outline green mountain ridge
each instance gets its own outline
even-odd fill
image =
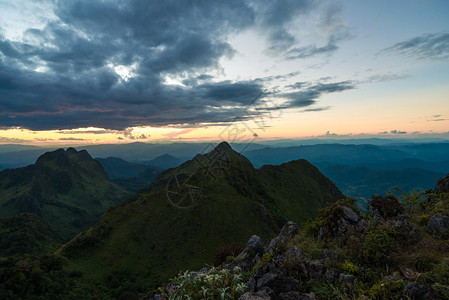
[[[25,254],[41,254],[48,253],[61,245],[63,241],[62,237],[51,227],[48,221],[29,213],[25,213],[16,216],[4,218],[0,218],[0,256],[8,257],[11,256],[19,256]]]
[[[33,165],[16,169],[8,169],[0,172],[0,217],[8,217],[23,213],[32,213],[49,221],[52,226],[66,239],[74,236],[83,229],[93,224],[103,213],[107,208],[118,204],[126,198],[129,194],[109,180],[107,175],[99,163],[92,158],[86,150],[78,151],[73,148],[68,148],[67,150],[61,149],[41,155]]]
[[[59,249],[56,253],[68,257],[69,268],[83,272],[86,280],[103,281],[112,274],[125,274],[129,278],[135,278],[137,285],[142,288],[151,288],[172,276],[182,268],[193,269],[212,262],[217,247],[234,242],[243,243],[254,233],[265,239],[272,238],[285,222],[290,219],[302,224],[317,213],[317,209],[344,196],[336,186],[313,166],[305,160],[294,161],[277,166],[267,166],[256,170],[244,156],[232,150],[228,144],[224,142],[207,154],[201,154],[177,167],[161,172],[151,186],[139,192],[134,202],[110,208],[96,224],[76,237]]]

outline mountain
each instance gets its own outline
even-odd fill
[[[163,154],[151,160],[143,162],[144,164],[158,167],[164,169],[172,168],[177,166],[189,159],[178,158],[168,154]]]
[[[62,237],[50,226],[49,222],[32,214],[25,213],[16,216],[4,218],[0,218],[0,256],[6,257],[11,256],[17,256],[25,254],[44,254],[56,249],[63,241]]]
[[[313,166],[305,160],[294,161],[277,166],[266,166],[256,170],[247,158],[232,150],[229,144],[223,142],[207,154],[199,154],[193,159],[184,163],[178,167],[161,172],[150,187],[139,192],[135,201],[108,209],[102,218],[93,226],[80,234],[56,252],[68,258],[70,267],[83,273],[86,280],[105,283],[105,278],[134,278],[133,284],[142,288],[154,287],[162,281],[175,274],[181,267],[189,269],[196,268],[213,261],[215,250],[219,247],[233,242],[244,243],[254,232],[264,239],[272,238],[287,219],[302,223],[317,213],[317,209],[344,196],[336,186]]]
[[[115,183],[123,188],[129,192],[133,194],[137,192],[141,189],[148,186],[153,182],[160,172],[158,168],[153,167],[149,167],[141,173],[134,177],[124,178],[116,178],[112,180]]]
[[[247,157],[257,166],[265,164],[278,164],[298,158],[304,158],[315,164],[325,165],[332,164],[340,164],[355,165],[368,162],[373,163],[378,163],[409,158],[413,154],[406,152],[403,148],[399,149],[372,145],[355,145],[333,144],[319,144],[315,145],[308,145],[280,148],[271,148],[269,147],[261,149],[253,150],[246,152]]]
[[[91,157],[87,151],[78,151],[72,148],[61,149],[41,155],[33,165],[16,169],[8,169],[0,172],[0,217],[8,217],[27,212],[32,213],[49,221],[52,226],[65,238],[71,238],[83,229],[93,224],[103,213],[107,208],[120,203],[128,194],[123,189],[111,182],[100,164]]]
[[[132,163],[124,160],[120,158],[112,157],[106,158],[95,158],[102,166],[105,171],[108,175],[110,179],[123,178],[127,178],[136,177],[150,169],[154,171],[159,172],[159,168],[147,165],[148,164],[142,164]]]
[[[17,151],[28,150],[42,150],[43,149],[37,146],[28,145],[14,144],[1,144],[0,147],[0,153],[4,153]]]
[[[321,168],[322,172],[336,183],[346,195],[358,198],[370,199],[372,195],[384,194],[388,191],[394,191],[394,187],[399,187],[403,191],[409,193],[414,190],[416,191],[432,189],[438,178],[444,176],[444,173],[430,171],[417,168],[408,168],[397,170],[374,170],[364,167],[354,167],[339,165],[334,165],[329,167]]]

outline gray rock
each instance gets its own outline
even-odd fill
[[[262,254],[264,253],[264,250],[263,245],[260,238],[256,235],[253,235],[248,241],[245,248],[246,248],[245,250],[251,249],[256,251],[257,253]]]
[[[291,238],[298,233],[299,227],[299,225],[294,222],[290,221],[288,221],[281,230],[281,231],[280,235],[284,237]]]
[[[272,298],[264,291],[260,291],[256,293],[254,292],[248,292],[242,295],[239,299],[240,300],[271,300]]]
[[[344,206],[342,206],[344,214],[346,219],[352,223],[356,224],[359,220],[359,216],[352,210],[348,207]]]
[[[368,228],[368,223],[367,221],[362,219],[363,220],[361,220],[357,223],[357,227],[362,230],[364,230]]]
[[[355,277],[352,275],[345,274],[341,273],[339,276],[340,281],[349,282],[351,283],[354,282]]]
[[[334,283],[335,282],[338,277],[339,279],[339,273],[336,269],[332,268],[331,269],[327,269],[324,275],[325,279],[330,283]]]
[[[298,292],[289,292],[287,293],[281,293],[277,298],[277,300],[315,300],[316,298],[314,293],[313,292],[306,294],[305,294]]]
[[[432,216],[431,217],[429,221],[427,227],[429,231],[432,231],[440,233],[443,230],[449,230],[449,217],[444,215],[437,214]]]
[[[309,262],[307,266],[306,266],[308,270],[308,276],[309,278],[317,281],[321,281],[322,277],[323,274],[324,276],[325,271],[325,267],[323,262],[319,261],[313,261]]]
[[[439,178],[436,184],[435,189],[435,193],[438,193],[449,192],[449,174],[443,178]]]
[[[284,292],[298,291],[299,287],[299,283],[298,280],[288,277],[284,277],[279,271],[274,273],[268,273],[258,280],[257,281],[257,289],[260,290],[267,287],[274,291],[275,294],[278,294]]]
[[[411,282],[404,288],[403,293],[413,299],[421,299],[425,300],[436,299],[440,299],[440,298],[436,296],[432,289],[430,287]]]
[[[281,230],[280,234],[278,236],[271,240],[267,252],[272,255],[273,255],[276,250],[279,246],[284,245],[284,246],[298,233],[299,225],[291,221],[288,221]]]

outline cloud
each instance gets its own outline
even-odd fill
[[[188,129],[184,129],[180,131],[175,131],[164,134],[162,135],[170,138],[173,138],[190,132],[196,129],[192,128],[186,128]]]
[[[321,83],[311,84],[301,90],[282,94],[283,97],[290,101],[282,108],[302,107],[309,106],[315,104],[320,97],[325,94],[339,92],[352,89],[356,88],[352,81],[341,81],[343,82],[329,83]],[[303,84],[298,85],[303,87]]]
[[[426,34],[409,39],[398,43],[388,48],[382,50],[379,54],[385,53],[389,53],[403,55],[408,55],[417,57],[421,59],[445,60],[449,59],[449,32],[438,33]]]
[[[74,0],[70,1],[49,1],[54,7],[51,20],[39,28],[26,29],[23,40],[10,40],[0,35],[0,122],[4,127],[19,127],[35,130],[60,130],[95,127],[111,130],[106,132],[83,132],[96,134],[111,133],[138,126],[198,126],[200,124],[224,124],[253,117],[253,112],[244,108],[260,95],[267,96],[266,87],[271,81],[282,80],[296,76],[299,72],[241,81],[218,80],[208,73],[220,70],[220,59],[234,56],[235,51],[227,41],[230,35],[252,28],[259,29],[267,37],[270,49],[283,49],[282,54],[299,43],[289,30],[289,26],[300,17],[306,17],[313,10],[323,10],[321,28],[325,40],[335,48],[337,43],[344,38],[346,30],[339,19],[341,12],[337,6],[320,6],[322,2],[309,0],[241,1],[237,0],[221,1],[149,1],[145,0],[121,1],[102,1]],[[282,96],[291,100],[290,106],[302,107],[311,105],[324,93],[336,92],[316,86]],[[325,50],[317,46],[305,45],[296,55],[310,55]],[[165,78],[182,78],[179,85],[168,85]]]
[[[261,84],[248,82],[209,82],[212,78],[202,75],[209,70],[217,70],[221,57],[231,57],[235,51],[226,41],[229,34],[246,28],[254,24],[255,14],[253,8],[243,1],[170,2],[136,0],[127,2],[74,0],[55,2],[54,12],[55,18],[41,29],[28,29],[24,34],[34,42],[13,41],[0,37],[0,122],[8,127],[18,126],[35,130],[68,129],[86,127],[96,127],[119,130],[135,126],[214,122],[230,122],[234,117],[235,108],[247,103],[262,90]],[[197,78],[190,86],[176,87],[165,85],[165,76],[179,74]],[[116,69],[128,70],[130,74],[120,75]]]
[[[286,53],[286,58],[290,60],[309,57],[320,54],[323,54],[335,52],[338,48],[338,47],[335,43],[331,42],[330,42],[324,46],[318,47],[315,45],[310,45],[305,47],[295,48],[294,48],[290,50]]]
[[[268,52],[275,53],[291,47],[296,41],[294,36],[288,31],[288,26],[293,19],[299,15],[304,15],[308,13],[313,9],[316,8],[318,2],[310,0],[265,0],[263,1],[252,1],[250,2],[256,13],[256,22],[260,28],[268,37],[269,45]]]
[[[80,138],[68,137],[66,138],[59,138],[59,140],[64,141],[82,141],[86,139]]]
[[[410,77],[410,75],[406,74],[387,73],[385,74],[378,74],[370,76],[365,80],[362,80],[361,83],[373,83],[390,81],[399,80],[405,79]]]
[[[323,107],[311,108],[303,110],[303,112],[316,112],[328,110],[332,107],[329,106],[327,106]]]
[[[17,138],[1,137],[0,138],[0,143],[21,143],[30,142],[30,140],[21,139]]]
[[[392,134],[407,134],[407,132],[406,131],[392,130],[389,132]]]

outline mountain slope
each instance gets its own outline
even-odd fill
[[[191,269],[200,267],[205,263],[211,263],[218,246],[234,242],[244,243],[254,232],[265,239],[272,237],[280,228],[287,218],[303,223],[307,217],[316,215],[316,209],[343,196],[333,183],[306,161],[296,161],[279,166],[268,166],[257,171],[245,157],[232,150],[227,143],[222,143],[208,154],[200,155],[176,168],[162,172],[149,188],[139,194],[137,200],[129,204],[122,204],[107,211],[99,222],[59,249],[58,253],[68,257],[71,268],[82,271],[89,280],[102,280],[106,275],[116,273],[139,274],[140,286],[151,287],[173,275],[181,268]]]
[[[121,202],[128,194],[121,188],[110,181],[100,164],[96,161],[84,150],[79,152],[72,148],[66,150],[61,149],[41,155],[34,165],[16,169],[8,169],[0,172],[0,217],[7,217],[26,212],[32,213],[45,219],[66,238],[72,237],[84,228],[94,223],[106,209]]]
[[[16,216],[5,218],[0,218],[0,256],[6,257],[11,256],[17,256],[25,254],[45,254],[57,248],[63,241],[62,237],[53,229],[47,221],[32,214],[21,214]]]

